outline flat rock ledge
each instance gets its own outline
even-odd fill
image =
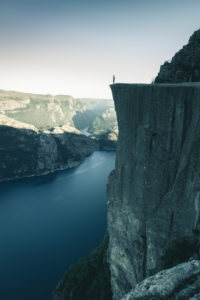
[[[200,260],[191,260],[191,261],[184,263],[178,265],[170,269],[165,270],[161,271],[155,275],[147,278],[141,282],[137,284],[135,288],[124,297],[120,300],[159,300],[163,299],[172,300],[200,300]]]

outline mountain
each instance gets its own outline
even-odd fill
[[[97,99],[76,99],[71,96],[61,95],[56,96],[24,93],[0,90],[0,113],[5,115],[18,121],[30,124],[42,130],[58,126],[66,125],[81,129],[90,126],[94,119],[99,116],[106,110],[113,107],[113,100]]]
[[[180,50],[175,54],[171,61],[167,61],[160,67],[160,71],[155,79],[155,83],[171,83],[192,82],[196,82],[200,81],[200,29],[195,31],[193,35],[191,36],[187,45],[186,45]]]
[[[106,293],[105,300],[123,300],[188,299],[192,300],[199,299],[199,286],[200,282],[199,271],[199,262],[200,232],[200,205],[199,182],[200,160],[199,152],[200,142],[200,83],[185,83],[183,84],[115,84],[111,86],[118,120],[119,134],[115,169],[110,174],[107,187],[108,199],[108,212],[107,217],[109,240],[109,247],[104,249],[104,255],[107,256],[111,274],[112,296]],[[90,288],[93,277],[87,279],[83,275],[82,280],[72,282],[71,278],[78,275],[80,270],[77,264],[61,281],[54,293],[54,300],[77,300],[73,291],[84,285],[84,291]],[[100,259],[91,257],[83,261],[81,272],[85,273],[82,267],[87,270],[92,260],[94,270]],[[89,299],[96,300],[102,300],[99,293],[95,290]],[[102,290],[104,283],[99,283],[98,289]],[[110,284],[109,277],[105,282],[106,287]],[[98,272],[102,272],[101,266]]]
[[[4,115],[0,115],[0,177],[0,181],[32,176],[41,175],[77,166],[79,164],[83,161],[85,157],[89,155],[94,151],[98,149],[98,145],[96,141],[89,138],[73,127],[65,126],[55,128],[53,131],[41,131],[32,125],[20,122],[7,117]]]
[[[200,59],[199,51],[200,47],[200,30],[194,33],[187,45],[175,55],[170,64],[166,63],[162,66],[154,84],[112,84],[111,88],[115,105],[119,130],[118,142],[115,168],[110,174],[107,187],[108,201],[108,212],[107,217],[109,241],[108,249],[103,250],[107,256],[111,274],[111,278],[107,280],[106,285],[110,284],[111,279],[112,294],[108,300],[149,300],[162,299],[181,300],[185,299],[192,300],[200,299],[200,275],[199,271],[200,257],[200,186],[199,182],[200,166],[199,150],[200,146],[200,82],[190,82],[199,81]],[[63,285],[55,300],[75,300],[70,290],[64,295],[65,289]],[[96,290],[93,294],[93,300],[102,300]],[[90,278],[84,285],[88,288],[91,283]],[[79,289],[75,282],[73,288]]]
[[[116,149],[116,147],[118,136],[118,128],[116,114],[115,109],[111,107],[103,112],[100,116],[96,117],[89,128],[88,127],[88,132],[90,132],[94,137],[98,139],[99,143],[100,150],[107,150],[107,151]]]
[[[71,96],[57,95],[59,96],[45,95],[41,95],[0,90],[0,132],[1,136],[0,143],[0,181],[19,178],[29,176],[40,175],[76,166],[83,161],[84,158],[96,150],[115,150],[116,146],[116,139],[112,140],[108,135],[101,136],[97,134],[92,136],[86,136],[79,131],[83,129],[87,130],[97,118],[101,118],[108,111],[113,110],[113,101],[104,99],[76,99]],[[116,118],[110,116],[110,123],[116,124]],[[109,114],[106,118],[109,119]]]
[[[108,207],[109,259],[113,297],[113,300],[120,300],[141,281],[150,276],[155,274],[163,269],[168,268],[187,260],[192,256],[199,257],[200,208],[199,185],[200,158],[199,154],[200,140],[200,84],[191,83],[183,84],[116,84],[111,86],[117,114],[119,130],[119,135],[115,170],[110,175],[108,182]]]
[[[118,130],[116,115],[116,113],[114,107],[106,110],[99,116],[95,118],[88,130],[90,132],[95,135],[104,135],[112,132],[115,136],[116,141],[117,140]]]

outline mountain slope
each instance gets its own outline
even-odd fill
[[[155,83],[169,83],[192,82],[196,82],[200,81],[200,29],[195,31],[193,35],[191,36],[187,45],[183,46],[183,48],[176,53],[170,62],[166,61],[160,68],[160,71],[155,79]]]
[[[71,96],[59,95],[58,96],[46,95],[32,94],[0,90],[0,113],[19,121],[33,125],[40,129],[44,129],[58,126],[67,125],[81,129],[89,126],[97,116],[101,115],[103,111],[113,106],[112,100],[96,99],[76,99]]]
[[[56,128],[53,132],[47,131],[41,131],[32,125],[16,121],[5,116],[6,115],[0,116],[0,138],[0,181],[19,178],[46,174],[57,170],[61,170],[77,166],[79,164],[84,160],[84,158],[99,148],[96,141],[87,137],[74,128],[65,125],[65,126]]]

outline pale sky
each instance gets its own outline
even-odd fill
[[[191,34],[200,27],[200,0],[90,0],[0,0],[0,89],[13,90],[36,93],[69,94],[75,97],[112,98],[109,86],[112,80],[112,74],[116,75],[116,82],[151,82],[158,72],[160,66],[165,60],[169,60],[188,40]]]

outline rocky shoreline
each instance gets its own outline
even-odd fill
[[[84,162],[84,158],[82,161],[72,163],[72,164],[69,163],[68,165],[61,167],[57,169],[55,169],[51,171],[47,171],[40,174],[35,174],[23,176],[18,176],[4,179],[0,179],[0,183],[3,182],[9,181],[18,180],[26,178],[36,177],[39,176],[43,176],[55,173],[56,172],[63,171],[69,169],[74,168],[78,166],[82,163]]]

